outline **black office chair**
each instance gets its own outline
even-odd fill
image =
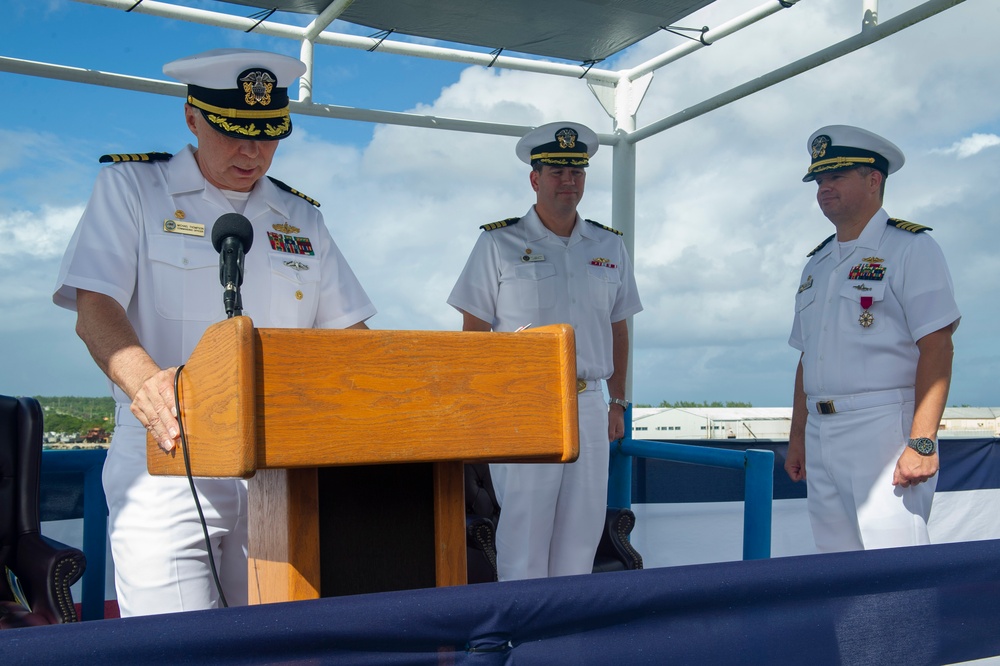
[[[34,398],[16,398],[0,395],[0,629],[73,622],[78,620],[70,588],[83,575],[87,561],[81,551],[44,537],[40,533],[39,502],[43,423],[41,407]],[[28,607],[19,602],[8,581],[8,569],[15,575]]]
[[[488,463],[465,464],[465,482],[468,583],[498,581],[495,536],[501,508],[496,499]],[[642,557],[631,545],[628,538],[635,524],[635,517],[631,509],[608,507],[605,528],[596,554],[593,573],[643,568]]]

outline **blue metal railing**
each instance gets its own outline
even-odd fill
[[[106,449],[86,449],[82,450],[43,450],[42,455],[41,482],[44,493],[47,482],[47,475],[53,474],[81,476],[83,485],[83,539],[82,550],[86,556],[87,566],[81,582],[81,620],[104,619],[107,528],[108,520],[107,506],[101,478],[103,466],[107,453]]]
[[[745,476],[743,559],[765,559],[770,557],[774,454],[770,451],[758,450],[737,451],[676,443],[632,439],[631,408],[625,414],[625,438],[612,444],[609,480],[608,506],[627,508],[631,506],[632,460],[636,456],[669,461],[727,468],[744,471]],[[104,615],[106,556],[107,508],[100,474],[107,454],[104,449],[71,450],[43,450],[42,462],[43,488],[46,474],[73,473],[82,477],[84,491],[83,514],[83,550],[87,558],[87,568],[82,580],[81,616],[83,620],[101,619]]]
[[[625,413],[625,438],[612,443],[609,477],[608,506],[627,508],[631,505],[632,459],[636,456],[676,462],[728,468],[743,471],[745,476],[743,553],[743,560],[770,558],[771,548],[771,529],[774,455],[772,451],[749,449],[744,452],[703,446],[632,439],[631,406]]]

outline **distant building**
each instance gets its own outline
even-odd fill
[[[790,431],[792,408],[634,408],[632,418],[632,435],[634,439],[647,440],[703,439],[751,439],[787,441]],[[1000,437],[1000,407],[994,408],[946,408],[939,429],[939,437]]]

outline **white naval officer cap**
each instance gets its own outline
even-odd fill
[[[585,167],[589,166],[589,157],[595,155],[599,147],[598,137],[594,131],[582,124],[568,121],[560,121],[542,125],[529,132],[518,141],[515,152],[521,161],[533,166],[538,163],[554,166],[562,166]]]
[[[861,128],[844,125],[829,125],[816,130],[808,139],[807,148],[811,156],[811,164],[802,182],[814,181],[817,174],[862,166],[869,166],[879,170],[886,176],[896,171],[903,166],[905,159],[901,150],[894,144],[880,136]]]
[[[244,49],[225,48],[208,51],[169,62],[163,68],[164,74],[189,85],[187,102],[197,108],[212,127],[221,133],[235,138],[267,141],[285,138],[292,131],[287,90],[290,84],[305,72],[307,66],[296,58],[269,52]]]

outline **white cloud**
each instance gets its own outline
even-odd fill
[[[1000,145],[1000,136],[993,134],[974,133],[970,136],[964,138],[954,143],[951,147],[944,149],[938,149],[931,151],[932,153],[948,155],[955,155],[959,159],[964,159],[978,154],[984,150],[995,146]]]
[[[999,50],[991,32],[1000,21],[999,4],[967,2],[879,43],[643,141],[637,146],[635,263],[646,310],[635,318],[634,400],[656,404],[663,400],[745,400],[761,406],[789,404],[796,352],[787,346],[794,293],[807,252],[833,231],[814,202],[815,185],[800,182],[808,161],[805,140],[816,127],[837,122],[869,127],[900,145],[908,157],[905,168],[890,178],[886,204],[890,214],[930,225],[949,258],[964,319],[956,337],[956,375],[950,403],[999,404],[993,384],[1000,358],[992,341],[1000,319],[995,303],[994,211],[1000,208],[1000,155],[995,151],[1000,121],[993,93],[1000,85]],[[365,146],[347,144],[343,122],[302,121],[278,152],[271,174],[319,200],[331,231],[380,311],[370,324],[378,328],[456,329],[461,319],[445,302],[483,223],[523,213],[532,202],[526,167],[514,157],[515,138],[379,125]],[[805,1],[658,71],[639,111],[640,127],[860,31],[860,3]],[[444,117],[469,117],[513,124],[536,124],[561,119],[576,119],[608,134],[612,122],[584,84],[574,79],[473,67],[410,111]],[[0,271],[0,293],[27,293],[26,282],[38,282],[24,317],[43,317],[58,260],[87,192],[73,188],[65,201],[48,206],[8,205],[0,218],[0,234],[16,243],[0,250],[8,270]],[[611,224],[611,149],[603,146],[591,168],[581,214]],[[0,200],[26,190],[39,195],[53,188],[48,168],[3,190],[26,162],[0,171]],[[760,4],[759,0],[715,2],[685,23],[714,26]],[[629,67],[683,41],[662,33],[607,67]],[[882,22],[919,4],[914,0],[880,0]],[[95,168],[88,149],[86,175],[91,182]]]
[[[6,240],[0,244],[0,258],[7,260],[15,258],[25,261],[61,257],[73,232],[83,212],[84,206],[78,205],[62,208],[45,205],[36,213],[22,210],[0,215],[0,237]]]

